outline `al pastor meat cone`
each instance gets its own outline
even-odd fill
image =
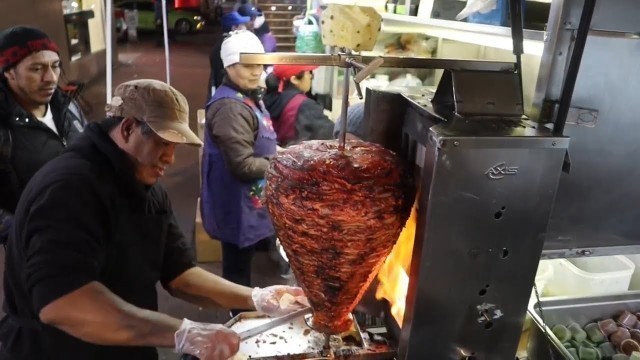
[[[338,141],[309,141],[284,149],[273,159],[267,172],[267,183],[265,193],[266,203],[278,235],[288,257],[292,269],[300,285],[304,289],[314,312],[313,325],[316,330],[331,334],[347,331],[350,326],[349,315],[360,299],[395,243],[409,215],[414,199],[414,190],[408,170],[402,161],[392,152],[379,145],[360,141],[348,141],[344,151],[338,150]]]

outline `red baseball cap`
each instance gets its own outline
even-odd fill
[[[318,66],[306,65],[274,65],[273,70],[274,75],[281,80],[289,80],[293,76],[297,75],[305,71],[312,71],[318,68]]]

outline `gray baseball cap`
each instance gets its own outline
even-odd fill
[[[157,135],[169,142],[202,146],[202,142],[199,138],[189,127],[189,108],[186,98],[174,88],[161,81],[150,79],[142,79],[125,82],[116,87],[111,103],[106,106],[107,112],[113,116],[130,117],[145,121]]]

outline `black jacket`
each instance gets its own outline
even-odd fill
[[[40,322],[38,315],[43,307],[55,300],[93,281],[100,282],[121,298],[138,307],[153,310],[157,309],[156,283],[160,281],[165,286],[182,273],[195,265],[193,249],[179,228],[166,192],[161,185],[143,186],[136,180],[131,160],[108,136],[108,123],[93,123],[88,125],[85,132],[65,153],[46,164],[33,178],[24,191],[15,214],[12,234],[7,245],[4,280],[5,303],[4,310],[7,315],[0,321],[0,360],[15,359],[25,360],[48,359],[91,360],[124,359],[148,360],[157,359],[156,348],[100,346],[87,343]]]
[[[17,104],[10,92],[4,80],[0,80],[0,211],[13,213],[23,189],[34,174],[46,163],[61,153],[65,148],[67,144],[72,142],[81,133],[84,126],[84,120],[80,114],[70,110],[72,99],[57,89],[50,102],[50,109],[59,134],[57,134],[44,124]]]
[[[299,108],[295,121],[296,134],[295,139],[286,143],[281,143],[280,146],[286,146],[309,140],[324,140],[333,139],[333,133],[334,123],[324,114],[322,105],[307,97],[302,103]],[[279,121],[284,109],[287,105],[294,97],[302,92],[293,86],[289,85],[282,93],[272,92],[267,92],[264,96],[263,100],[266,107],[269,112],[274,123]]]

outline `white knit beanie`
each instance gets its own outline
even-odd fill
[[[265,53],[264,47],[258,37],[253,32],[246,30],[238,30],[230,33],[228,37],[223,41],[220,53],[221,58],[223,62],[223,66],[226,68],[231,65],[239,63],[240,59],[240,53]]]

